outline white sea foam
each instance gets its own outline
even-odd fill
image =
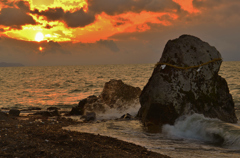
[[[108,108],[105,113],[97,113],[97,120],[110,119],[114,119],[119,118],[123,115],[127,113],[128,113],[134,117],[136,116],[139,108],[140,108],[140,104],[136,104],[136,105],[127,106],[129,107],[123,110],[116,109],[112,108]]]
[[[219,145],[233,149],[240,149],[240,126],[236,124],[225,123],[217,119],[215,119],[207,118],[200,114],[195,114],[188,116],[184,116],[178,119],[174,125],[164,125],[163,128],[163,133],[171,137],[179,138],[192,139],[198,140],[211,143],[215,143]]]

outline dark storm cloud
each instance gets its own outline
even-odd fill
[[[239,0],[230,0],[232,1],[226,0],[217,0],[205,1],[193,0],[193,5],[200,10],[202,10],[202,13],[197,15],[197,16],[192,15],[192,20],[195,19],[196,19],[202,23],[202,24],[206,22],[208,23],[212,23],[212,22],[216,23],[220,26],[228,25],[229,26],[239,25],[240,17],[240,5]]]
[[[83,27],[94,22],[95,18],[94,14],[92,14],[88,12],[84,12],[82,8],[74,12],[69,12],[71,11],[63,12],[65,11],[61,8],[50,8],[47,10],[39,12],[40,11],[36,9],[33,11],[31,11],[31,13],[39,15],[41,15],[47,18],[47,20],[51,21],[62,20],[66,23],[68,27]]]
[[[3,8],[0,12],[0,25],[11,26],[9,27],[19,28],[23,25],[28,24],[36,24],[35,20],[29,15],[25,12],[20,9],[16,8]]]
[[[167,11],[180,10],[181,7],[176,3],[170,0],[111,0],[113,1],[105,0],[89,0],[89,10],[94,11],[92,12],[99,13],[104,12],[109,15],[115,15],[128,12],[130,11],[132,12],[136,12],[138,13],[144,10],[147,11],[159,12],[160,11]]]
[[[25,1],[21,1],[11,2],[3,1],[2,3],[4,4],[6,8],[2,8],[2,9],[0,12],[0,25],[10,26],[11,28],[15,28],[20,29],[22,25],[29,24],[36,24],[35,20],[29,15],[28,14],[29,10],[30,12],[30,7],[29,2]]]
[[[64,54],[69,54],[70,52],[63,49],[61,45],[57,42],[51,41],[50,41],[46,43],[45,42],[43,43],[44,49],[42,53],[42,55],[50,54],[55,53],[53,54],[57,53]]]
[[[97,42],[97,43],[106,47],[112,51],[114,52],[118,52],[119,50],[118,46],[116,44],[113,40],[100,40],[98,41]]]
[[[86,13],[82,10],[84,9],[82,7],[81,9],[76,11],[72,13],[68,11],[69,12],[66,12],[64,16],[64,20],[69,27],[83,27],[92,23],[95,21],[95,15],[90,13],[91,12]]]
[[[64,17],[64,13],[65,14],[63,9],[61,8],[48,8],[48,10],[42,11],[40,13],[38,9],[36,9],[33,11],[30,12],[33,14],[35,14],[45,16],[49,22],[50,21],[60,20]]]
[[[16,4],[18,7],[20,9],[27,12],[30,11],[30,7],[29,2],[23,1],[20,1],[16,2]]]
[[[199,8],[211,8],[217,6],[223,2],[225,0],[213,0],[207,1],[197,0],[193,0],[192,4],[193,4],[194,7]]]

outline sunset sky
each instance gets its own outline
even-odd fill
[[[240,0],[73,0],[0,0],[0,62],[21,63],[27,66],[70,65],[97,64],[124,64],[147,63],[156,63],[160,58],[164,47],[167,41],[178,37],[183,34],[190,34],[198,37],[216,47],[222,55],[224,61],[231,61],[240,60]]]

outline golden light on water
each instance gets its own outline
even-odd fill
[[[43,33],[39,32],[38,32],[35,37],[35,41],[37,41],[38,42],[43,41],[44,37]]]

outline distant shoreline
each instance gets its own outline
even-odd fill
[[[24,65],[20,63],[12,63],[0,62],[0,67],[23,67]]]

